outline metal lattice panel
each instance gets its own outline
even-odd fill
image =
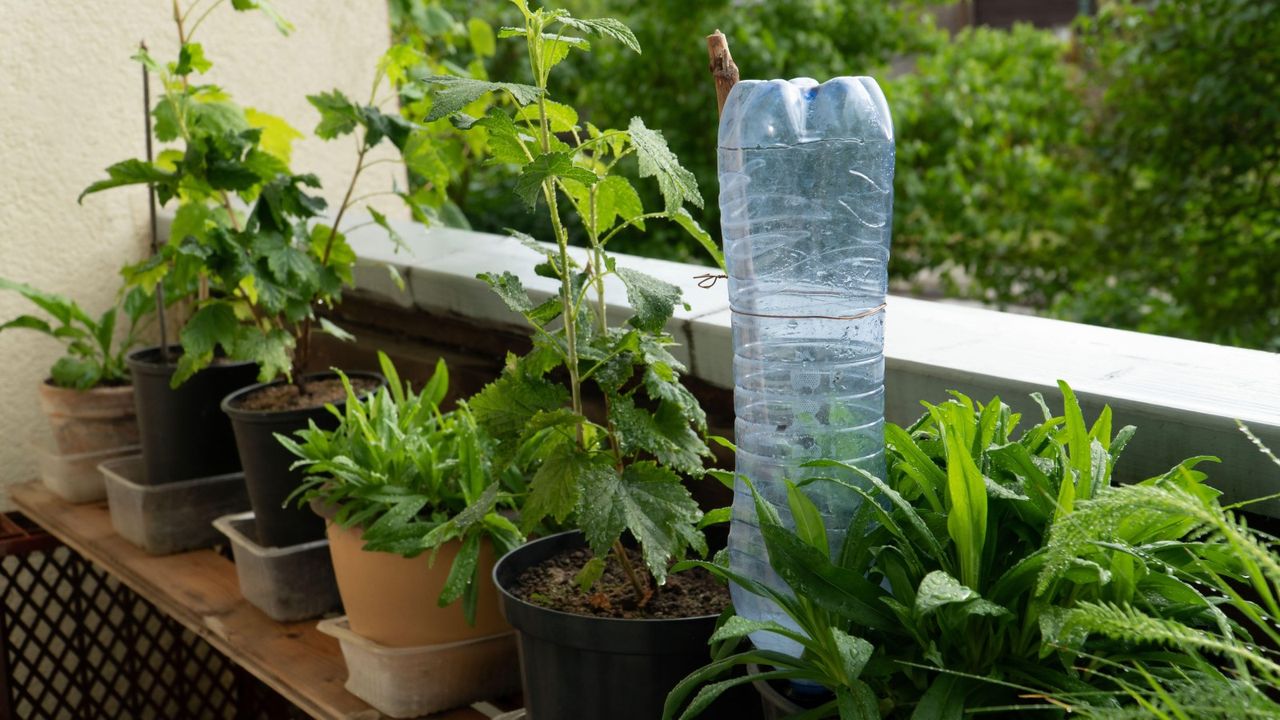
[[[27,524],[14,540],[14,523],[0,515],[0,637],[4,642],[0,660],[0,720],[19,718],[26,720],[157,720],[177,718],[196,720],[277,720],[307,716],[131,590],[57,541]]]

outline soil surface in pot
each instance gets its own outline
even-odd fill
[[[642,607],[620,563],[610,554],[606,562],[605,572],[587,592],[581,592],[574,578],[593,556],[590,550],[583,548],[560,554],[527,569],[520,575],[512,592],[526,602],[569,613],[607,618],[638,619],[684,618],[719,614],[730,604],[729,589],[701,568],[668,575],[666,584],[654,589]],[[629,548],[627,552],[634,568],[643,573],[644,563],[640,551]]]
[[[284,383],[263,388],[253,392],[240,399],[234,406],[238,409],[249,411],[282,411],[317,407],[321,407],[327,403],[336,403],[346,399],[346,392],[339,377],[307,381],[305,394],[295,385]],[[379,383],[372,378],[354,377],[349,379],[358,396],[362,396],[379,387]]]

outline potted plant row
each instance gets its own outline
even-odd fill
[[[616,264],[606,248],[616,233],[660,219],[676,222],[709,248],[710,240],[683,206],[702,203],[692,176],[681,168],[660,134],[635,118],[626,130],[600,130],[546,95],[550,70],[570,52],[586,51],[591,35],[639,49],[629,29],[612,19],[582,19],[517,3],[526,27],[500,33],[522,38],[530,54],[531,85],[440,75],[427,77],[427,124],[446,119],[482,139],[494,162],[519,166],[518,197],[532,210],[543,204],[555,229],[554,245],[541,245],[522,235],[538,273],[558,281],[555,297],[535,304],[514,274],[480,276],[533,327],[534,349],[524,357],[510,357],[503,375],[449,414],[438,411],[446,380],[443,365],[420,395],[395,380],[367,400],[333,410],[337,428],[316,427],[277,438],[309,472],[299,497],[329,519],[330,548],[348,618],[323,625],[343,640],[350,671],[349,687],[387,713],[440,709],[430,699],[405,697],[413,683],[377,686],[367,658],[353,664],[358,647],[423,651],[472,634],[492,635],[496,603],[519,634],[527,711],[534,717],[657,717],[666,694],[684,674],[698,665],[729,593],[709,572],[670,575],[669,567],[690,553],[706,554],[701,512],[683,481],[704,475],[706,416],[679,378],[684,368],[669,351],[674,341],[664,329],[679,302],[680,288]],[[663,209],[646,213],[635,189],[613,168],[634,154],[645,177],[656,177],[665,197]],[[609,325],[605,283],[621,282],[635,313],[622,326]],[[582,223],[588,246],[582,254],[571,253],[561,205],[569,205]],[[456,606],[438,619],[426,606]],[[370,610],[369,591],[376,591],[379,610]],[[443,679],[421,680],[439,692]],[[464,111],[489,108],[480,119]],[[521,546],[525,533],[542,537]],[[430,624],[415,629],[414,616]],[[490,573],[493,555],[504,555]]]
[[[0,331],[25,328],[61,341],[65,352],[50,367],[49,376],[38,385],[40,404],[53,432],[53,447],[39,449],[40,477],[48,488],[70,502],[87,502],[100,499],[106,494],[96,468],[98,462],[136,451],[139,431],[134,412],[134,390],[124,356],[137,341],[138,324],[144,313],[145,299],[133,292],[95,318],[72,299],[0,277],[0,289],[15,291],[35,305],[42,313],[21,315],[0,324]],[[123,328],[123,337],[118,337],[118,325]]]
[[[157,141],[178,144],[152,161],[130,159],[107,168],[108,178],[90,185],[85,194],[134,183],[150,185],[162,205],[176,204],[169,242],[151,257],[124,270],[128,282],[147,291],[159,285],[170,305],[183,299],[187,314],[174,349],[152,348],[133,355],[134,374],[148,381],[138,392],[143,441],[142,483],[172,483],[242,469],[254,520],[254,540],[264,547],[293,547],[322,538],[324,525],[314,514],[287,507],[284,501],[302,477],[289,469],[293,459],[274,438],[313,423],[332,428],[335,422],[324,406],[345,402],[344,382],[333,372],[310,374],[312,335],[322,331],[348,340],[351,336],[322,315],[341,301],[342,290],[351,283],[355,256],[346,238],[352,212],[364,206],[372,222],[390,228],[385,216],[366,202],[375,195],[398,195],[418,219],[429,219],[439,194],[392,191],[355,195],[355,188],[373,161],[369,154],[381,145],[392,146],[410,174],[421,175],[432,161],[420,126],[377,107],[373,97],[385,81],[404,82],[406,55],[392,51],[380,63],[365,105],[336,90],[307,97],[320,116],[315,135],[326,140],[355,137],[356,160],[339,205],[329,213],[316,176],[291,171],[292,142],[302,135],[280,118],[235,104],[221,88],[200,81],[212,65],[180,10],[175,15],[180,49],[176,60],[162,65],[143,50],[135,58],[161,79],[164,92],[152,111]],[[348,373],[348,381],[359,391],[368,392],[383,382],[377,374]],[[235,3],[235,10],[265,9],[283,33],[291,27],[264,3]]]

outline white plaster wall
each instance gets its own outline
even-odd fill
[[[0,0],[0,275],[72,296],[96,314],[107,307],[118,285],[118,267],[139,258],[146,247],[146,192],[140,188],[115,189],[76,203],[78,193],[114,161],[144,155],[140,69],[129,58],[143,39],[158,59],[172,59],[177,45],[170,0]],[[196,36],[215,66],[204,79],[222,86],[239,102],[281,116],[309,136],[318,118],[304,96],[337,86],[363,102],[367,99],[377,60],[388,44],[387,8],[383,0],[273,0],[281,13],[297,27],[292,36],[281,36],[261,12],[236,13],[224,1],[199,29]],[[59,352],[54,341],[23,331],[0,332],[0,484],[32,478],[36,470],[29,437],[48,433],[38,408],[36,387]],[[339,201],[354,162],[354,148],[349,139],[326,143],[311,137],[294,145],[294,171],[318,173],[331,205]],[[27,311],[27,303],[9,292],[0,294],[0,320]],[[380,165],[360,190],[388,183],[394,165]]]

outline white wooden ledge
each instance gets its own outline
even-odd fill
[[[1139,429],[1116,472],[1125,481],[1161,473],[1183,458],[1201,454],[1221,456],[1222,466],[1205,468],[1232,501],[1280,492],[1280,469],[1257,451],[1237,429],[1234,420],[1242,420],[1269,445],[1280,453],[1280,355],[938,302],[890,296],[886,316],[886,414],[891,421],[909,423],[921,414],[919,400],[942,401],[952,388],[983,402],[996,394],[1029,417],[1039,418],[1039,410],[1026,396],[1039,390],[1054,408],[1060,408],[1056,380],[1070,382],[1091,418],[1106,403],[1115,411],[1115,427],[1133,423]],[[536,299],[551,296],[556,283],[532,273],[538,256],[515,240],[499,236],[448,229],[427,230],[410,222],[394,224],[410,249],[397,251],[382,229],[372,225],[352,233],[350,240],[361,260],[356,273],[358,291],[422,311],[474,319],[479,325],[521,325],[523,320],[509,310],[475,275],[481,272],[513,272]],[[677,353],[697,378],[721,387],[732,387],[730,316],[724,282],[709,290],[699,288],[694,277],[708,271],[704,267],[617,254],[619,265],[646,272],[680,286],[691,309],[678,311],[668,328],[683,348]],[[630,315],[621,283],[608,289],[610,319],[616,322]],[[1280,517],[1280,500],[1254,506],[1253,510]],[[406,284],[402,292],[393,282],[386,266],[395,266]]]

